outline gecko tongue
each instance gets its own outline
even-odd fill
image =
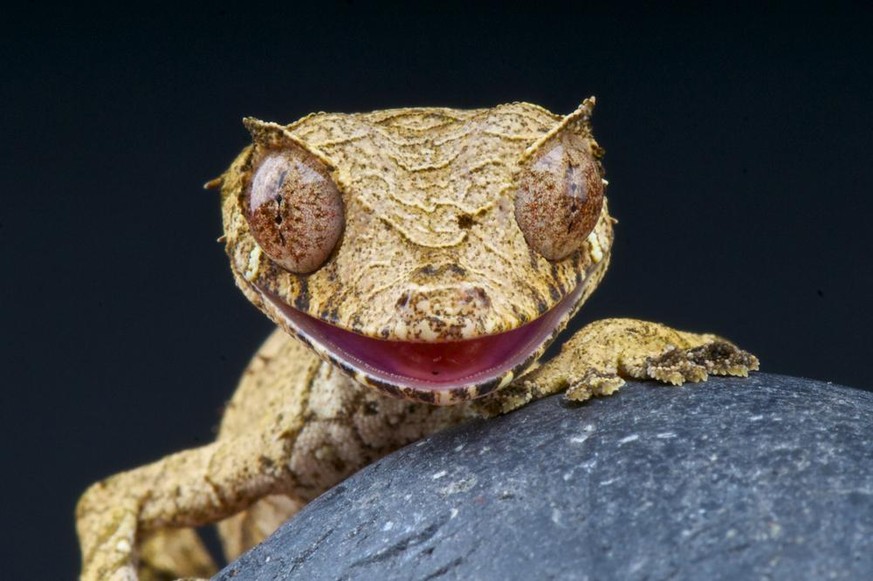
[[[325,351],[346,365],[377,380],[398,386],[427,391],[441,391],[478,384],[501,377],[529,360],[556,332],[563,325],[581,293],[577,289],[537,319],[516,329],[502,333],[465,340],[428,343],[376,339],[345,330],[298,311],[270,293],[263,291],[263,296],[281,312],[289,323],[304,337],[312,341],[317,349]]]

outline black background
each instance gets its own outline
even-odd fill
[[[7,17],[2,47],[0,154],[0,304],[3,545],[13,558],[3,566],[8,578],[70,579],[78,563],[72,515],[76,497],[91,481],[210,439],[238,375],[271,326],[234,288],[221,246],[218,196],[200,185],[221,172],[248,139],[240,121],[245,114],[286,123],[314,110],[347,112],[406,106],[482,107],[523,99],[566,114],[588,95],[598,96],[594,133],[605,148],[611,210],[620,221],[611,270],[578,322],[609,315],[649,318],[690,330],[715,330],[760,355],[765,370],[870,388],[871,338],[870,196],[873,191],[873,19],[870,11],[843,6],[799,13],[766,5],[753,12],[652,7],[621,13],[538,4],[521,12],[482,4],[473,9],[446,3],[419,10],[330,2],[310,10],[137,14],[32,11]]]

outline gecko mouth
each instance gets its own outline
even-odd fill
[[[438,392],[487,384],[496,384],[511,372],[517,373],[529,366],[566,324],[582,293],[582,284],[551,309],[533,321],[509,331],[470,339],[438,342],[417,342],[377,339],[345,330],[303,313],[285,303],[279,297],[265,290],[260,291],[265,300],[275,307],[289,325],[297,334],[311,343],[315,350],[357,375],[361,375],[378,384],[410,389],[421,392]]]

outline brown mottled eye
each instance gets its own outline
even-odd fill
[[[322,266],[333,250],[343,229],[344,216],[342,198],[325,165],[301,147],[292,146],[281,150],[268,150],[258,158],[246,195],[246,217],[255,240],[271,260],[291,272],[299,274],[310,273]]]
[[[515,207],[516,220],[529,246],[549,260],[559,260],[565,258],[580,248],[597,223],[603,202],[603,182],[596,162],[586,141],[578,135],[568,134],[559,137],[550,143],[541,154],[523,167],[517,179],[517,191]]]

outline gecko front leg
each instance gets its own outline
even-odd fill
[[[277,434],[256,434],[252,436],[216,442],[207,446],[177,453],[152,464],[114,476],[89,488],[77,505],[77,527],[83,554],[82,579],[136,579],[138,557],[140,553],[141,536],[153,534],[165,528],[194,527],[218,520],[239,511],[258,498],[281,490],[290,477],[287,467],[291,449],[301,426],[292,425]],[[173,573],[178,575],[201,571],[183,564]]]
[[[563,391],[570,401],[584,401],[594,396],[612,394],[624,384],[626,379],[651,379],[674,385],[704,381],[711,375],[746,376],[760,366],[756,357],[715,335],[682,332],[661,324],[631,319],[605,319],[588,324],[565,343],[559,354],[513,384],[478,403],[477,407],[484,415],[495,415],[513,410],[533,400]]]
[[[191,528],[237,516],[222,524],[221,531],[229,560],[267,535],[282,521],[262,513],[271,504],[284,517],[365,465],[408,443],[472,416],[468,406],[439,407],[386,398],[360,385],[316,357],[298,341],[277,330],[254,357],[227,409],[217,441],[209,445],[175,454],[149,465],[117,475],[90,487],[77,505],[77,526],[83,557],[82,580],[161,578],[210,574],[211,564]]]

